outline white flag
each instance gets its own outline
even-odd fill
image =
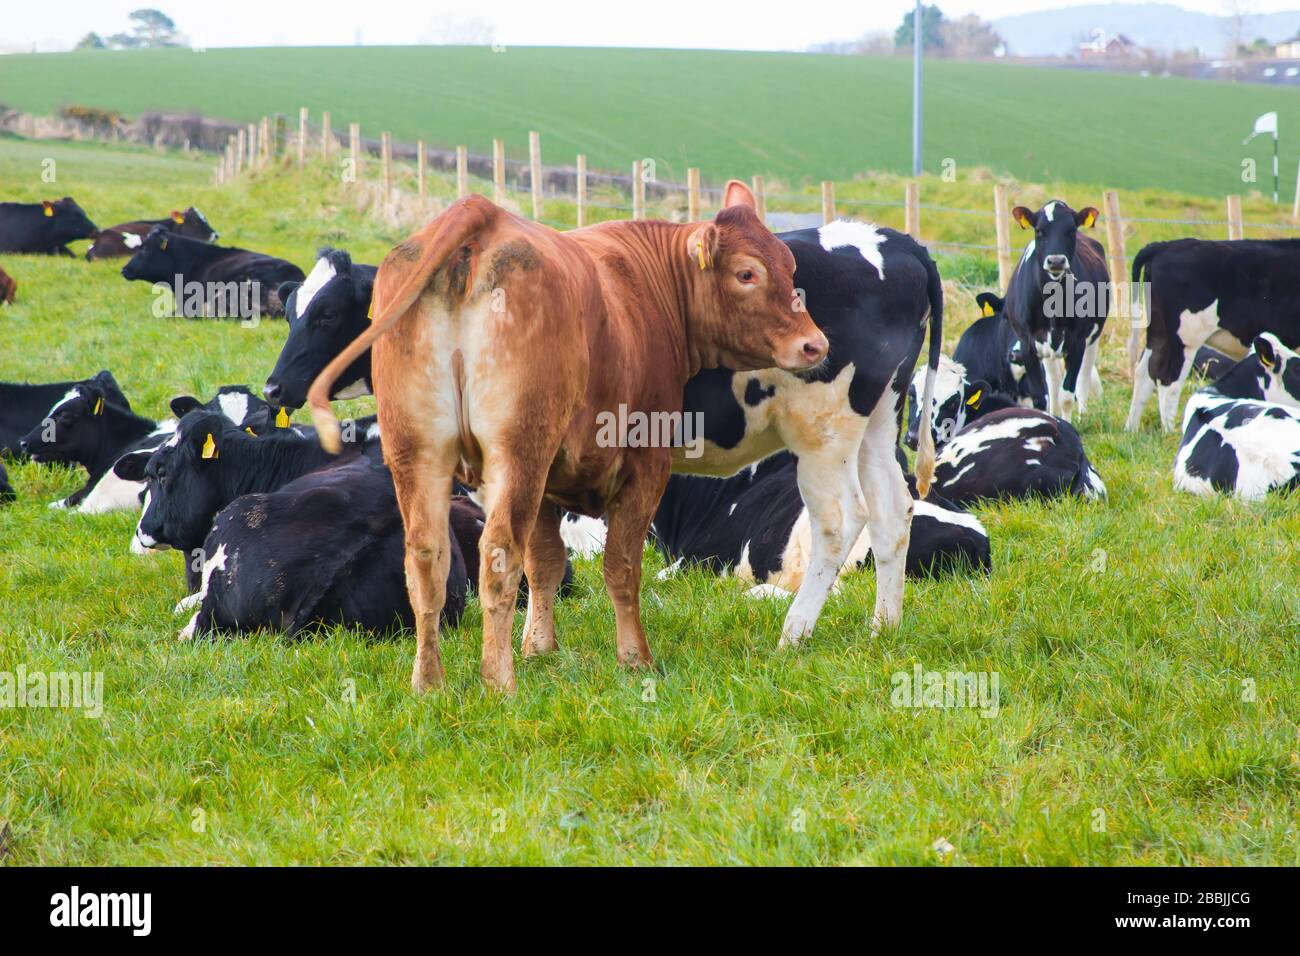
[[[1257,136],[1263,134],[1270,134],[1276,139],[1278,135],[1278,115],[1276,111],[1263,114],[1256,119],[1252,134],[1243,141],[1243,145],[1247,144]]]

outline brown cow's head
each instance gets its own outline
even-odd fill
[[[722,208],[713,221],[700,225],[688,235],[687,248],[693,267],[705,274],[692,318],[692,340],[705,365],[722,364],[741,371],[776,366],[789,371],[803,371],[818,365],[826,358],[829,347],[826,337],[815,325],[794,288],[794,258],[788,247],[771,233],[757,215],[754,196],[744,184],[734,180],[727,184]]]

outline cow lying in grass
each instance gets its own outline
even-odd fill
[[[77,240],[93,238],[98,232],[97,227],[70,196],[57,200],[48,200],[37,203],[0,202],[0,252],[28,253],[52,255],[74,256],[67,244]]]
[[[1195,392],[1188,401],[1184,415],[1184,432],[1174,469],[1174,487],[1198,495],[1229,494],[1245,500],[1256,500],[1275,490],[1295,488],[1300,480],[1300,357],[1272,334],[1258,335],[1246,357],[1210,385]]]
[[[109,401],[129,411],[130,405],[111,372],[104,370],[84,380],[37,384],[0,382],[0,456],[25,457],[21,444],[22,439],[48,417],[51,408],[80,386],[98,386]]]
[[[191,206],[183,211],[173,211],[168,218],[152,220],[141,220],[122,223],[101,230],[87,251],[85,257],[89,261],[130,256],[141,246],[145,237],[156,227],[160,227],[172,233],[206,242],[215,242],[220,236],[197,209]]]
[[[176,419],[159,422],[133,413],[109,374],[102,373],[94,379],[73,386],[20,441],[20,449],[38,462],[64,462],[83,466],[89,475],[83,487],[67,497],[52,503],[49,507],[93,514],[139,507],[144,487],[140,481],[129,479],[116,467],[125,457],[146,456],[162,445],[176,429]],[[205,405],[186,395],[173,400],[173,410],[183,412],[195,407],[211,408],[235,426],[259,433],[275,426],[273,409],[242,386],[225,386]]]

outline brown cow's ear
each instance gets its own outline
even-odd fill
[[[728,181],[725,187],[722,208],[728,208],[740,205],[746,206],[756,212],[757,208],[757,202],[752,190],[744,183],[735,179]]]
[[[1087,228],[1093,227],[1099,215],[1098,210],[1093,207],[1087,207],[1076,212],[1076,223],[1080,226]]]
[[[1018,222],[1022,229],[1027,228],[1033,228],[1036,224],[1036,214],[1027,208],[1022,206],[1017,206],[1012,211],[1013,218]]]
[[[713,223],[704,223],[692,232],[688,239],[687,249],[690,257],[697,262],[700,269],[705,270],[711,268],[717,255],[719,238],[719,231]]]

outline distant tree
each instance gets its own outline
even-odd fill
[[[172,19],[159,10],[151,8],[143,8],[131,12],[128,18],[132,23],[132,29],[138,41],[137,46],[152,48],[178,46],[176,25]]]
[[[106,40],[107,46],[112,49],[133,49],[139,47],[141,44],[139,40],[135,35],[126,33],[117,33],[109,36]]]
[[[89,32],[79,40],[74,49],[80,50],[91,49],[106,49],[106,44],[103,38],[98,34],[94,32]]]
[[[943,47],[943,40],[940,29],[945,20],[943,13],[937,5],[922,5],[922,48],[939,50]],[[905,14],[902,24],[895,30],[894,43],[897,48],[911,47],[914,42],[914,11],[910,10]]]
[[[980,19],[977,15],[969,14],[957,20],[943,20],[939,27],[939,33],[945,54],[952,57],[969,58],[992,56],[1003,42],[1001,37],[997,34],[992,25]]]

